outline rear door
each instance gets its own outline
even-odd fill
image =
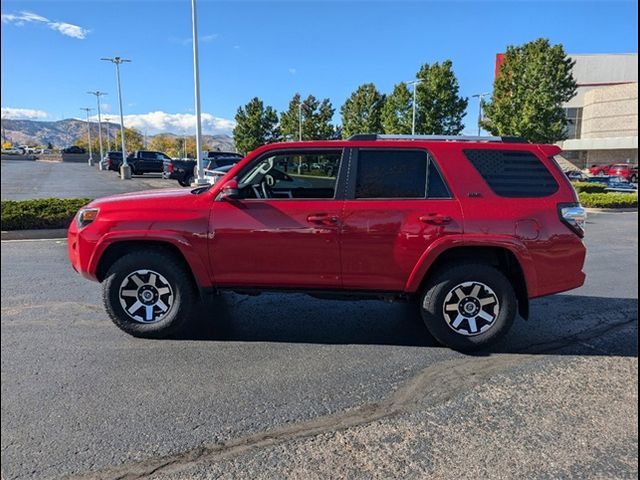
[[[351,180],[347,186],[347,196],[342,217],[341,246],[343,286],[348,289],[403,291],[410,274],[429,245],[446,235],[463,233],[463,224],[460,206],[449,190],[434,159],[425,149],[366,148],[358,150],[353,157],[350,173]]]

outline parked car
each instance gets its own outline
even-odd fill
[[[163,171],[163,178],[177,180],[181,186],[189,186],[197,176],[197,168],[195,159],[173,159],[164,162]],[[217,152],[211,151],[205,152],[204,161],[204,168],[207,170],[215,170],[221,167],[233,165],[239,162],[244,156],[233,152]]]
[[[141,175],[147,173],[162,173],[164,162],[171,160],[171,157],[161,152],[153,151],[140,150],[127,155],[127,162],[131,169],[131,173],[135,175]],[[109,163],[109,170],[119,171],[122,163],[122,156],[121,152],[108,152],[107,155],[112,154],[118,154],[110,156]]]
[[[82,147],[77,146],[73,145],[65,148],[61,150],[61,153],[66,154],[85,154],[87,150]]]
[[[102,170],[109,170],[118,172],[121,164],[122,164],[122,152],[118,151],[107,151],[104,156],[102,160]]]
[[[609,180],[605,189],[605,191],[609,192],[624,193],[638,193],[638,184],[629,182],[623,177],[607,177]]]
[[[466,140],[462,137],[424,137],[357,135],[346,141],[316,141],[292,144],[271,144],[256,149],[212,186],[191,189],[131,193],[94,200],[78,212],[68,230],[68,254],[74,269],[85,277],[102,282],[105,307],[113,322],[126,333],[140,337],[165,337],[174,334],[192,320],[192,309],[198,300],[211,293],[228,290],[254,295],[263,291],[302,292],[321,298],[368,298],[415,302],[429,331],[441,343],[462,351],[487,347],[508,332],[517,314],[528,317],[530,299],[581,287],[586,250],[582,240],[586,216],[569,181],[551,157],[560,153],[558,146],[525,144],[497,138]],[[295,183],[294,162],[333,164],[335,176],[305,177],[305,187]]]
[[[13,147],[5,148],[7,149],[2,149],[2,153],[4,154],[15,155],[22,155],[25,153],[24,152],[21,148],[12,146]]]
[[[627,181],[633,183],[637,183],[638,177],[638,165],[622,164],[614,164],[609,167],[608,174],[609,176],[618,177],[622,177]]]
[[[213,170],[207,169],[204,170],[204,176],[208,183],[212,185],[221,179],[232,169],[235,164],[231,165],[223,166]]]
[[[590,178],[590,177],[583,172],[579,170],[574,170],[570,171],[566,171],[565,174],[569,180],[579,182],[588,182]]]

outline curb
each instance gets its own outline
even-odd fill
[[[632,207],[628,208],[586,208],[587,213],[619,213],[638,212],[638,207]]]
[[[67,229],[40,229],[38,230],[23,230],[1,231],[1,240],[28,240],[51,239],[66,239],[67,235]]]

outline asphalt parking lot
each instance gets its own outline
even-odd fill
[[[112,171],[99,171],[97,166],[91,167],[83,163],[66,163],[35,161],[2,160],[0,180],[1,184],[1,200],[21,200],[35,198],[49,198],[53,197],[76,198],[95,198],[115,194],[160,188],[180,188],[176,180],[163,180],[160,174],[148,174],[136,176],[130,181],[120,180],[117,173]]]
[[[533,301],[530,321],[518,319],[511,334],[489,352],[468,356],[437,346],[422,326],[412,305],[365,301],[351,302],[320,301],[301,295],[226,296],[200,308],[200,326],[179,339],[158,341],[131,338],[111,325],[101,305],[100,285],[80,279],[67,263],[64,240],[2,242],[2,324],[1,347],[2,391],[2,470],[4,479],[47,478],[146,478],[165,479],[220,478],[638,478],[637,373],[638,213],[592,214],[588,227],[587,283],[580,290]]]

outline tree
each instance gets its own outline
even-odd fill
[[[233,131],[234,142],[237,150],[242,153],[245,154],[261,146],[279,140],[278,117],[277,112],[270,106],[265,107],[262,101],[257,97],[255,97],[243,107],[239,107],[235,117],[236,125]]]
[[[148,149],[150,150],[163,152],[172,157],[176,157],[182,155],[181,151],[179,151],[177,137],[170,135],[154,135],[148,143]]]
[[[382,108],[381,117],[381,122],[385,133],[390,134],[410,134],[412,126],[412,95],[406,83],[402,82],[399,84],[395,85],[391,94],[387,96]]]
[[[459,87],[457,79],[452,69],[452,63],[449,59],[440,64],[436,62],[432,65],[424,64],[417,73],[416,78],[421,81],[416,85],[416,134],[457,135],[464,129],[463,121],[468,103],[468,99],[459,96]]]
[[[319,140],[334,139],[336,135],[336,129],[330,122],[335,111],[329,99],[325,99],[321,101],[317,100],[313,95],[309,95],[302,103],[301,107],[302,125],[302,140]],[[299,93],[296,93],[290,102],[288,110],[282,113],[280,119],[280,128],[284,139],[291,141],[299,139],[300,117],[300,113],[299,106],[301,102],[301,97]]]
[[[495,135],[505,135],[520,136],[534,143],[552,143],[566,138],[566,130],[567,120],[563,105],[575,95],[578,86],[571,72],[575,62],[568,58],[562,45],[551,45],[548,39],[541,38],[520,46],[509,46],[498,74],[495,80],[492,98],[485,106],[485,119],[482,123],[483,127]]]
[[[137,130],[133,128],[125,128],[125,147],[128,153],[143,149],[143,135]],[[115,134],[115,150],[117,151],[121,150],[121,132],[119,127]]]
[[[385,96],[378,91],[373,83],[368,83],[358,87],[345,102],[341,109],[342,123],[342,134],[344,138],[360,133],[381,133],[382,129],[381,114]]]

